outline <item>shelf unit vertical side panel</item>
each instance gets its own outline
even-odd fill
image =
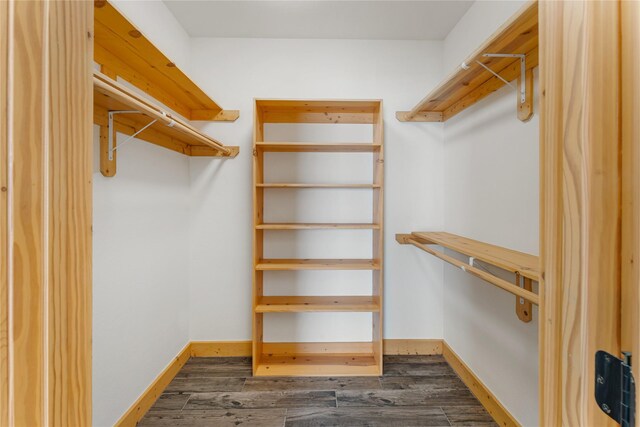
[[[372,295],[378,297],[380,306],[380,311],[372,314],[372,336],[374,357],[378,366],[380,372],[382,375],[383,363],[383,293],[384,271],[383,257],[384,245],[384,225],[383,221],[384,205],[384,133],[382,109],[382,101],[380,101],[379,107],[374,114],[373,133],[373,142],[380,145],[380,149],[373,153],[373,183],[380,186],[373,190],[373,216],[372,214],[373,223],[380,225],[379,229],[373,230],[372,257],[380,264],[380,269],[372,272],[373,279],[372,288]]]
[[[264,231],[257,228],[259,224],[263,222],[264,208],[264,188],[259,187],[255,184],[264,182],[264,152],[256,150],[256,142],[260,142],[264,141],[264,130],[263,113],[256,101],[254,108],[253,156],[253,175],[254,179],[253,192],[253,204],[254,208],[253,221],[254,236],[253,259],[253,297],[252,301],[253,333],[252,359],[253,373],[255,375],[261,358],[263,343],[263,323],[264,313],[256,313],[256,307],[264,292],[263,279],[264,272],[257,270],[257,265],[263,257],[263,239]]]

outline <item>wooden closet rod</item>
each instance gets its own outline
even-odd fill
[[[127,93],[121,85],[105,76],[97,75],[94,71],[94,87],[106,92],[112,97],[140,111],[140,113],[146,115],[193,137],[201,143],[214,148],[227,155],[231,154],[231,150],[213,139],[205,136],[174,118],[169,114],[150,105],[146,102]]]
[[[493,275],[445,254],[415,240],[410,238],[406,241],[422,250],[431,254],[455,266],[460,268],[464,271],[488,282],[504,290],[529,301],[534,304],[539,305],[539,296],[531,291],[526,290],[507,281],[499,278]]]

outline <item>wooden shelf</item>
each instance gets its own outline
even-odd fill
[[[445,232],[415,232],[410,235],[427,244],[433,244],[444,247],[507,271],[519,274],[535,281],[539,281],[539,258],[536,256],[494,245],[471,239]]]
[[[262,271],[275,270],[380,270],[380,265],[377,260],[369,259],[261,259],[256,265],[256,270]]]
[[[259,150],[265,152],[372,152],[380,150],[381,145],[368,143],[308,143],[286,142],[256,142],[255,147]]]
[[[382,100],[289,100],[267,99],[256,99],[256,105],[260,110],[262,123],[319,123],[334,124],[338,123],[361,124],[375,124],[379,115]]]
[[[380,229],[380,224],[364,223],[264,223],[256,225],[256,229],[269,230],[294,230],[317,229]]]
[[[118,114],[114,116],[114,126],[116,131],[129,135],[139,131],[156,119],[156,122],[135,137],[151,143],[191,156],[212,156],[235,157],[239,151],[239,147],[228,147],[216,140],[203,134],[184,121],[164,111],[157,105],[121,84],[98,72],[94,72],[94,123],[104,127],[108,127],[108,111],[140,110],[141,114]],[[103,151],[101,155],[109,154]]]
[[[444,232],[414,232],[410,234],[396,234],[396,240],[401,244],[411,244],[453,265],[533,304],[539,304],[539,296],[531,291],[531,281],[539,281],[539,259],[535,256],[467,238]],[[473,262],[467,263],[426,246],[429,245],[437,245],[455,251],[473,259],[516,274],[516,283],[511,283],[473,265]],[[524,278],[524,287],[520,286],[520,277]],[[530,319],[531,309],[529,309],[526,317]]]
[[[254,310],[259,313],[310,312],[380,312],[379,298],[370,296],[262,296]]]
[[[381,186],[378,184],[336,184],[314,183],[256,183],[256,187],[261,188],[287,188],[291,189],[308,188],[316,188],[339,189],[379,189]]]
[[[329,375],[382,375],[383,341],[382,335],[383,315],[383,196],[384,166],[382,101],[378,100],[260,100],[255,101],[253,136],[253,169],[254,185],[253,192],[254,212],[253,329],[252,362],[254,375],[298,376]],[[372,201],[371,223],[276,223],[265,221],[265,195],[268,189],[371,189]],[[265,183],[265,162],[272,158],[266,152],[325,152],[368,153],[372,166],[372,176],[368,183],[303,183],[295,182]],[[272,343],[264,341],[265,326],[271,317],[264,313],[327,312],[321,316],[332,317],[331,312],[371,312],[371,319],[365,322],[371,329],[371,342],[339,343]],[[271,235],[263,230],[309,230],[313,229],[370,230],[371,246],[367,251],[369,259],[265,259],[265,243]],[[264,296],[264,271],[285,271],[308,270],[371,270],[371,284],[369,296]],[[345,123],[370,125],[372,139],[368,143],[324,143],[265,141],[265,128],[267,123],[315,123],[322,124]],[[334,170],[326,169],[327,180],[331,180]],[[295,156],[289,160],[295,162]]]
[[[104,0],[94,1],[94,60],[103,67],[103,71],[111,77],[119,76],[126,80],[189,120],[234,121],[240,116],[238,110],[225,110],[215,102],[153,44],[110,3]]]
[[[508,21],[463,62],[468,68],[459,67],[424,98],[410,111],[400,111],[395,114],[399,121],[443,122],[447,120],[502,87],[505,83],[475,61],[480,62],[508,81],[520,78],[520,59],[512,57],[485,57],[484,54],[526,54],[526,76],[527,98],[523,104],[518,93],[518,117],[525,122],[532,116],[533,94],[533,78],[532,69],[538,65],[538,1],[531,1],[525,5]]]
[[[314,355],[310,354],[278,355],[271,356],[263,354],[256,366],[255,376],[262,376],[378,376],[382,374],[382,370],[375,358],[373,353],[369,354],[356,354],[352,355],[338,354],[320,354]]]

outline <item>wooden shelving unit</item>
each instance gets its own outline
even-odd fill
[[[411,244],[449,263],[506,291],[516,295],[516,313],[521,321],[527,322],[531,321],[532,304],[539,304],[539,296],[532,291],[532,281],[539,282],[539,257],[445,232],[414,232],[410,234],[396,234],[396,240],[401,244]],[[515,274],[516,278],[515,283],[511,283],[492,274],[474,265],[475,260]],[[469,263],[465,263],[440,251],[435,250],[427,245],[436,245],[460,253],[470,258]]]
[[[254,153],[254,280],[253,305],[253,371],[255,376],[381,375],[382,371],[383,204],[383,126],[381,113],[382,101],[313,100],[309,101],[285,100],[255,100]],[[264,196],[267,189],[345,189],[364,190],[373,192],[372,223],[264,223]],[[266,152],[310,152],[371,153],[373,165],[373,176],[370,183],[347,184],[341,183],[264,183],[265,156]],[[306,312],[359,312],[372,313],[372,333],[370,342],[356,343],[329,342],[307,343],[278,343],[264,342],[264,313],[302,313]],[[371,230],[373,241],[372,257],[368,259],[264,259],[263,245],[266,231],[331,230],[363,229]],[[264,296],[263,276],[270,271],[293,271],[298,270],[371,270],[373,279],[371,296]],[[344,123],[372,125],[372,141],[368,143],[327,143],[277,142],[265,141],[265,123]]]
[[[240,148],[227,146],[203,134],[188,124],[187,120],[234,121],[240,116],[238,110],[224,110],[206,94],[136,28],[109,2],[103,0],[94,2],[94,61],[100,65],[100,73],[94,72],[94,123],[100,126],[100,164],[102,175],[110,177],[115,175],[117,154],[115,132],[123,133],[189,156],[207,156],[236,157]],[[118,76],[155,100],[143,96],[117,81]],[[108,127],[110,112],[112,127]]]
[[[518,118],[523,121],[529,120],[533,113],[533,70],[538,64],[538,1],[531,1],[523,6],[520,10],[477,49],[451,74],[409,111],[397,111],[396,116],[399,121],[430,122],[444,122],[505,85],[503,79],[509,82],[517,79],[516,89]],[[524,55],[524,73],[521,72],[521,57],[487,56],[488,55]],[[521,97],[521,89],[525,89],[525,97]]]

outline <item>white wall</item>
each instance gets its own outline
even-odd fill
[[[538,106],[531,122],[523,123],[516,119],[516,96],[512,88],[505,87],[445,123],[444,177],[445,195],[444,229],[449,232],[533,254],[538,254],[538,135]],[[444,271],[444,338],[516,418],[525,426],[538,425],[538,348],[537,307],[529,324],[519,321],[515,313],[515,297],[446,264]],[[484,39],[494,31],[520,7],[522,2],[482,2],[474,4],[444,42],[446,71],[452,70]]]
[[[386,266],[385,336],[389,338],[442,338],[442,265],[437,261],[408,250],[395,242],[394,233],[442,227],[442,124],[402,124],[395,119],[395,111],[416,103],[422,93],[438,82],[441,74],[441,43],[420,41],[301,40],[252,39],[201,39],[192,40],[190,76],[226,108],[242,110],[237,123],[202,124],[204,128],[228,144],[241,145],[239,158],[221,163],[205,158],[191,158],[191,290],[190,294],[191,336],[192,340],[247,340],[251,338],[252,200],[252,98],[352,98],[384,99],[386,179],[385,256]],[[356,327],[331,336],[321,325],[329,315],[296,315],[294,330],[285,328],[293,323],[282,314],[268,330],[271,339],[335,340],[366,339],[364,329]],[[275,273],[271,279],[280,283],[271,292],[347,292],[340,286],[356,276],[364,283],[368,278],[362,272],[332,273],[310,272],[296,275]],[[308,239],[318,242],[324,234],[336,236],[356,235],[366,243],[367,232],[310,231],[295,232],[275,238],[272,249],[285,251],[284,245],[296,245],[299,254],[313,247]],[[345,205],[350,211],[341,211],[343,221],[357,209],[370,210],[366,200],[352,191]],[[317,171],[308,169],[313,163],[308,156],[303,164],[306,175],[298,171],[297,179],[317,179]],[[355,172],[367,175],[369,161],[351,163],[353,173],[348,179],[358,179]],[[345,157],[315,155],[340,166],[350,166]],[[282,192],[269,196],[290,206],[293,201]],[[309,210],[298,214],[307,219],[316,212]],[[273,173],[288,173],[285,164],[282,169],[272,168]],[[285,163],[294,156],[278,155]],[[324,221],[336,212],[323,212]],[[311,135],[305,130],[298,137]]]
[[[187,343],[189,338],[188,296],[189,208],[189,162],[185,156],[139,140],[132,140],[118,150],[116,177],[104,178],[99,171],[98,127],[94,129],[93,230],[93,426],[112,426]],[[188,36],[161,2],[133,2],[118,0],[115,5],[180,66],[186,65]],[[127,137],[118,134],[118,141],[122,142]]]

